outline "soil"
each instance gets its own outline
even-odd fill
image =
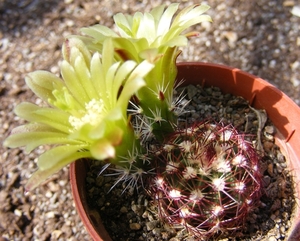
[[[13,108],[19,103],[26,100],[31,102],[40,103],[24,83],[24,76],[29,72],[39,69],[44,69],[59,74],[60,49],[65,37],[71,34],[78,34],[81,27],[98,23],[112,26],[112,15],[120,11],[130,13],[137,11],[147,11],[158,4],[175,1],[147,0],[63,0],[0,0],[0,96],[1,100],[0,113],[0,137],[1,143],[12,129],[24,122],[13,115]],[[220,63],[236,67],[261,77],[272,83],[284,92],[300,106],[300,41],[299,28],[300,24],[299,11],[299,2],[295,0],[259,0],[255,1],[241,0],[209,0],[203,1],[211,6],[209,13],[215,22],[202,24],[196,28],[202,33],[196,38],[191,40],[190,45],[182,51],[179,61],[200,61]],[[36,169],[36,158],[44,149],[40,148],[27,155],[22,149],[11,150],[0,146],[0,240],[91,240],[83,226],[75,210],[68,180],[68,167],[64,169],[50,178],[47,182],[28,194],[24,194],[24,185],[29,177]],[[182,1],[182,7],[200,1]]]

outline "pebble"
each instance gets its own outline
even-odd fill
[[[16,209],[15,208],[14,213],[16,216],[21,217],[22,215],[22,211],[18,209]]]
[[[276,157],[277,157],[278,162],[282,164],[280,165],[284,165],[281,167],[286,167],[286,161],[284,155],[282,153],[278,152]]]
[[[122,208],[121,206],[120,212],[123,213],[127,213],[128,211],[128,209],[127,208],[123,206]]]
[[[267,175],[263,177],[263,185],[264,187],[268,187],[270,185],[271,181],[271,177]]]
[[[272,163],[270,163],[267,168],[268,174],[272,177],[274,174],[274,167]]]
[[[138,223],[130,223],[130,229],[133,230],[137,230],[141,229],[141,225]]]
[[[150,222],[146,222],[146,227],[148,231],[152,230],[156,227],[157,223],[157,221],[154,221]]]
[[[22,91],[20,87],[18,86],[13,87],[15,88],[10,89],[8,95],[12,96],[16,96],[17,95]]]
[[[133,204],[131,207],[132,211],[141,216],[143,214],[144,210],[144,206],[140,205]]]
[[[189,85],[187,88],[187,95],[189,99],[193,99],[193,98],[198,92],[197,88],[195,86]]]
[[[264,130],[264,134],[265,136],[268,135],[269,139],[271,135],[272,137],[276,132],[276,128],[272,125],[273,126],[267,125],[269,126],[265,126]]]
[[[281,226],[280,229],[281,234],[284,234],[286,230],[284,226]]]
[[[224,33],[223,31],[223,36],[228,40],[231,47],[234,47],[236,42],[238,38],[238,34],[236,32],[230,31],[225,31]]]
[[[284,169],[284,167],[281,167],[283,166],[279,163],[274,164],[276,165],[276,170],[277,168],[278,173],[282,173]]]
[[[152,233],[156,236],[160,235],[161,233],[161,229],[159,228],[154,228],[152,231]]]
[[[277,238],[274,236],[270,236],[269,238],[268,236],[268,241],[277,241]]]
[[[295,16],[300,17],[300,6],[294,6],[291,11],[291,13]]]
[[[52,238],[58,239],[59,239],[59,238],[62,234],[63,232],[60,230],[55,230],[50,234],[54,237]]]

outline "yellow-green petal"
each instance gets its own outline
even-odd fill
[[[49,102],[49,98],[51,100],[55,99],[52,92],[56,89],[61,89],[65,86],[64,85],[63,81],[55,75],[49,72],[40,70],[41,71],[35,71],[31,73],[30,73],[25,77],[25,81],[29,88],[39,97],[46,102]]]
[[[65,158],[61,159],[56,165],[52,165],[50,168],[46,168],[40,169],[33,174],[28,181],[25,187],[26,191],[31,191],[43,182],[49,177],[60,170],[67,165],[79,159],[84,158],[91,158],[91,156],[89,152],[79,152],[71,153],[73,152],[68,152]],[[55,150],[58,154],[61,152],[60,148]],[[51,160],[52,159],[48,160],[51,161]]]
[[[69,114],[63,111],[57,109],[45,107],[40,107],[34,104],[26,102],[24,102],[15,107],[17,108],[15,108],[14,112],[20,117],[28,121],[38,123],[42,123],[54,128],[58,130],[63,132],[68,133],[71,127],[68,121],[69,115]]]
[[[52,168],[65,162],[65,160],[69,160],[70,158],[76,156],[78,152],[79,153],[84,153],[86,157],[87,156],[90,156],[89,152],[85,149],[87,146],[82,144],[80,145],[63,145],[55,147],[43,153],[38,159],[38,160],[37,164],[40,170],[44,170]],[[75,161],[76,159],[72,160]]]
[[[26,147],[25,151],[28,153],[34,149],[39,146],[45,145],[60,144],[65,144],[76,145],[81,144],[81,141],[76,140],[72,139],[69,139],[66,133],[59,132],[55,129],[51,130],[35,128],[36,124],[28,124],[26,125],[20,126],[14,129],[13,130],[11,135],[5,140],[4,145],[13,148],[24,146]]]

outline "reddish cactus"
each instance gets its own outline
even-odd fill
[[[207,240],[208,237],[215,236],[241,228],[249,211],[256,207],[260,197],[261,177],[258,166],[259,156],[257,152],[250,142],[246,140],[244,135],[238,133],[235,129],[230,126],[224,126],[220,124],[211,124],[206,122],[182,131],[178,131],[169,138],[156,154],[157,173],[157,177],[153,186],[152,193],[157,202],[162,220],[170,224],[174,227],[181,227],[185,228],[193,235],[199,239]]]

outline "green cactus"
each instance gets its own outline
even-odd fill
[[[157,175],[153,184],[151,194],[155,197],[158,207],[161,219],[175,227],[185,228],[198,239],[205,240],[209,237],[219,235],[227,231],[233,231],[241,228],[248,213],[256,206],[260,196],[261,176],[258,165],[260,157],[250,142],[245,140],[244,136],[238,133],[234,128],[217,123],[203,122],[185,130],[180,130],[170,136],[161,147],[156,150],[156,165]]]

